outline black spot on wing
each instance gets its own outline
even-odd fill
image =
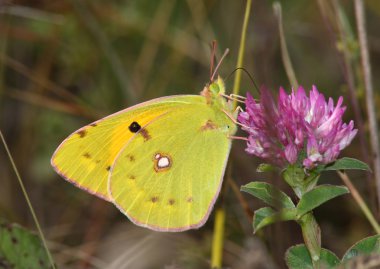
[[[137,133],[141,128],[140,124],[138,124],[138,123],[134,121],[134,122],[131,123],[128,128],[129,128],[129,130],[133,133]]]

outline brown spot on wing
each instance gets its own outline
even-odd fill
[[[108,171],[110,171],[111,167],[112,166],[107,166],[106,169]]]
[[[90,126],[95,127],[98,125],[96,123],[92,123],[91,125],[90,123]]]
[[[137,178],[133,175],[131,175],[130,174],[129,179],[134,180]]]
[[[202,126],[201,127],[201,131],[211,130],[213,129],[217,129],[218,126],[213,122],[214,121],[209,120]]]
[[[149,133],[146,129],[142,128],[139,132],[143,137],[145,142],[146,141],[147,141],[151,139],[151,137]]]
[[[81,130],[76,133],[80,136],[80,138],[86,137],[85,136],[87,135],[87,131],[84,129]]]
[[[135,161],[135,157],[132,155],[128,154],[127,156],[126,154],[126,158],[131,162],[134,162]]]
[[[175,204],[175,200],[173,199],[169,199],[168,201],[169,205],[174,205]]]
[[[88,152],[84,154],[83,153],[83,157],[87,158],[88,159],[92,158],[91,157],[91,156]]]
[[[186,201],[189,203],[193,202],[193,198],[191,196],[187,198]]]
[[[155,196],[151,198],[151,202],[154,203],[158,202],[158,198],[159,197]]]

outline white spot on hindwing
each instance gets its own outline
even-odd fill
[[[170,161],[167,157],[163,157],[159,159],[157,164],[158,168],[165,168],[169,166],[170,165]]]
[[[170,169],[171,165],[172,165],[172,161],[171,157],[167,154],[156,153],[154,156],[153,160],[154,162],[154,170],[157,172],[165,171],[169,169]]]

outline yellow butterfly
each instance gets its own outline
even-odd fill
[[[223,80],[219,78],[204,88],[200,95],[182,95],[163,97],[139,104],[116,113],[94,122],[76,131],[63,141],[52,156],[51,163],[58,174],[78,187],[113,203],[135,224],[158,231],[182,231],[200,227],[207,221],[220,190],[231,145],[231,137],[236,131],[236,127],[232,104],[223,97],[225,90]]]

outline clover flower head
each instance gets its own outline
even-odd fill
[[[357,133],[357,129],[354,129],[354,122],[343,123],[342,117],[346,107],[342,107],[343,97],[340,96],[335,106],[333,99],[329,98],[326,102],[324,95],[318,92],[317,88],[313,86],[308,97],[302,87],[288,95],[283,88],[280,88],[277,104],[268,89],[263,88],[261,91],[261,102],[256,102],[250,94],[247,94],[246,105],[246,110],[239,113],[238,120],[243,126],[243,130],[248,133],[247,146],[246,151],[250,154],[255,155],[271,163],[282,167],[288,164],[300,163],[306,168],[310,169],[320,164],[326,164],[336,160],[341,150],[348,146]]]

